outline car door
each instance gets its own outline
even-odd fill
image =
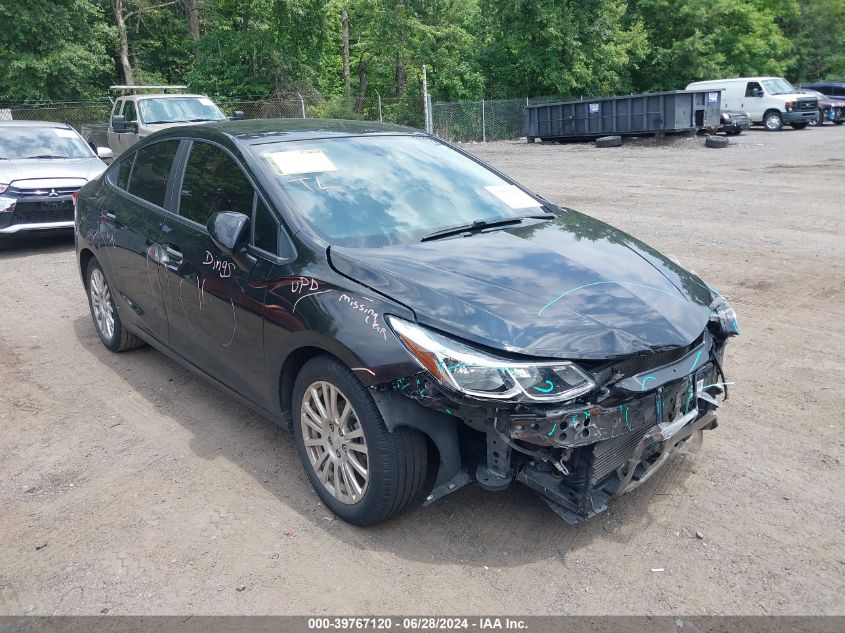
[[[756,96],[756,94],[765,94],[761,84],[756,81],[749,81],[746,85],[741,109],[747,112],[753,121],[762,121],[765,108],[765,96]],[[757,93],[755,91],[761,91]]]
[[[109,171],[101,205],[101,216],[98,240],[112,271],[117,290],[117,299],[122,318],[126,315],[128,324],[142,330],[165,343],[169,337],[167,314],[162,289],[161,268],[168,255],[159,242],[165,214],[165,207],[172,185],[171,172],[180,144],[180,140],[164,140],[143,147],[122,157]]]
[[[168,299],[171,346],[186,359],[253,401],[262,401],[259,385],[264,367],[263,316],[266,281],[273,258],[252,244],[246,253],[232,255],[220,250],[212,240],[206,228],[209,219],[215,212],[234,211],[246,214],[256,225],[255,214],[262,214],[261,222],[266,222],[267,208],[240,164],[227,150],[213,143],[195,140],[190,143],[181,161],[179,185],[173,192],[174,212],[165,219],[161,241],[170,258],[164,265],[166,281],[164,291]]]

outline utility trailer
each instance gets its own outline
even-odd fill
[[[636,136],[665,133],[691,132],[706,128],[717,127],[720,123],[721,93],[716,90],[690,90],[629,95],[533,105],[524,107],[524,131],[529,143],[537,139],[550,140],[589,140],[608,135]]]

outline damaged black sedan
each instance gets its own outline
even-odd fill
[[[739,332],[735,314],[726,300],[696,276],[629,235],[575,211],[554,205],[459,149],[416,130],[379,124],[310,120],[236,121],[167,130],[145,139],[79,192],[75,216],[78,260],[96,331],[105,346],[116,353],[148,343],[292,430],[303,465],[318,496],[342,519],[361,526],[381,523],[416,500],[429,504],[471,482],[496,491],[518,482],[535,491],[562,518],[573,523],[602,511],[611,498],[642,485],[676,451],[700,441],[703,430],[716,428],[718,400],[728,395],[722,362],[727,339]]]

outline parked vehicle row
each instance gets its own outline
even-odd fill
[[[694,82],[687,85],[686,90],[712,89],[721,91],[722,127],[727,134],[739,134],[742,128],[741,124],[730,124],[731,119],[743,119],[740,115],[745,114],[753,124],[761,125],[770,131],[779,131],[787,124],[796,129],[803,129],[810,125],[815,126],[830,121],[837,125],[845,123],[845,82],[841,86],[841,100],[816,90],[816,86],[840,93],[840,88],[834,84],[809,84],[799,89],[781,77],[746,77]]]

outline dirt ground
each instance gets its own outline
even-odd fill
[[[31,241],[4,246],[0,257],[0,614],[79,614],[484,614],[845,614],[845,498],[842,400],[845,359],[845,126],[820,129],[746,132],[726,149],[705,149],[701,138],[633,142],[619,149],[514,142],[471,145],[469,149],[550,199],[601,218],[641,238],[697,272],[729,298],[739,312],[743,334],[728,347],[726,371],[735,382],[716,431],[708,432],[701,453],[678,457],[643,488],[612,503],[609,512],[575,528],[562,522],[533,494],[517,485],[497,495],[470,486],[427,508],[417,508],[378,529],[357,529],[332,518],[308,485],[289,435],[148,347],[121,355],[109,354],[96,337],[75,265],[72,240]]]

